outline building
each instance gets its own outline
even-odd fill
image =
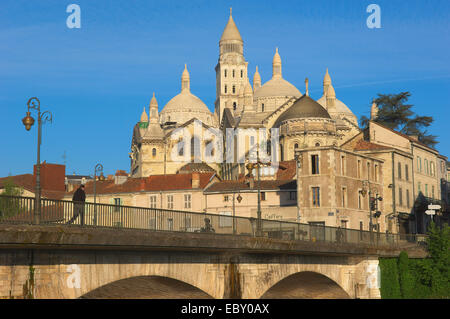
[[[223,153],[226,157],[232,148],[237,148],[232,163],[218,165],[216,161],[211,161],[207,164],[220,173],[224,179],[237,179],[239,175],[246,174],[243,163],[236,164],[239,157],[246,157],[254,146],[261,143],[257,131],[262,130],[266,133],[267,139],[271,139],[271,128],[281,129],[281,144],[273,146],[281,161],[294,160],[294,145],[340,145],[359,132],[357,118],[345,104],[337,98],[328,69],[325,74],[323,84],[324,88],[323,95],[317,102],[309,97],[307,80],[305,94],[301,93],[295,86],[282,77],[282,61],[278,48],[275,49],[272,65],[272,78],[263,83],[257,67],[253,76],[253,85],[250,84],[247,62],[244,55],[244,42],[230,12],[230,16],[219,42],[219,58],[216,67],[216,93],[215,110],[212,114],[202,100],[192,93],[190,75],[185,64],[181,79],[181,91],[158,112],[158,104],[154,93],[150,102],[148,115],[145,107],[138,123],[134,126],[130,153],[132,177],[142,177],[164,174],[174,174],[188,161],[200,163],[205,162],[205,156],[213,157]],[[313,116],[297,119],[294,114],[297,109],[310,106],[313,102],[321,106],[322,112],[318,119]],[[240,136],[234,145],[225,145],[220,149],[211,131],[227,137],[227,131]],[[184,129],[188,137],[176,135]],[[308,138],[301,134],[308,132]]]
[[[61,199],[64,197],[66,188],[65,183],[65,165],[46,163],[45,161],[41,164],[40,171],[40,175],[41,197],[51,199]],[[4,187],[7,181],[10,181],[22,190],[22,196],[29,197],[35,197],[36,191],[36,166],[35,164],[33,174],[25,174],[5,177],[0,179],[0,193],[4,192]]]

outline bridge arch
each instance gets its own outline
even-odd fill
[[[283,258],[279,260],[279,263],[273,263],[265,265],[257,265],[251,266],[251,271],[242,271],[242,285],[243,289],[242,294],[242,298],[267,298],[271,294],[274,299],[273,292],[276,291],[282,292],[287,294],[292,293],[292,297],[286,296],[286,298],[305,298],[301,296],[295,297],[294,289],[298,292],[303,291],[308,287],[317,294],[326,294],[325,286],[331,287],[334,294],[345,298],[355,298],[355,271],[358,264],[348,263],[345,258],[337,258],[326,261],[323,257],[299,257],[289,259]],[[317,297],[320,298],[328,298],[326,297]],[[302,282],[304,286],[302,289]]]
[[[287,276],[279,281],[267,290],[261,297],[261,299],[325,299],[323,298],[332,299],[346,299],[350,298],[349,294],[335,281],[324,275],[316,272],[308,271],[302,271]]]
[[[124,291],[133,284],[141,285],[141,291],[156,285],[160,287],[165,287],[167,294],[171,294],[174,296],[166,298],[177,298],[176,289],[181,289],[188,299],[197,297],[200,298],[221,298],[223,295],[224,287],[222,283],[217,281],[217,277],[219,269],[215,270],[209,263],[197,263],[193,262],[187,263],[176,262],[170,263],[166,262],[164,263],[144,262],[144,260],[135,260],[135,263],[127,263],[125,264],[117,262],[106,263],[102,262],[89,264],[78,264],[80,277],[78,286],[72,287],[66,285],[70,275],[66,273],[62,273],[60,277],[59,291],[57,293],[53,292],[48,296],[47,290],[38,291],[39,298],[97,298],[101,298],[102,294],[112,293],[112,289],[116,288]]]
[[[154,276],[136,276],[123,279],[117,280],[97,288],[79,297],[83,299],[166,299],[211,299],[211,296],[197,287],[182,281],[168,277]]]

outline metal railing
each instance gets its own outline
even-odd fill
[[[140,207],[110,205],[106,204],[80,203],[62,200],[41,199],[41,225],[63,225],[68,224],[89,227],[114,228],[123,228],[141,230],[225,234],[256,237],[257,233],[257,218],[236,217],[214,214]],[[261,219],[261,236],[276,239],[294,241],[325,242],[339,244],[358,244],[382,246],[395,246],[407,243],[418,243],[424,239],[413,234],[390,234],[307,224],[292,222]],[[33,224],[35,198],[0,195],[0,224]]]

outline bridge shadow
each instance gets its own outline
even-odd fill
[[[314,272],[301,272],[289,276],[280,281],[269,289],[262,295],[261,299],[349,299],[350,297],[336,282],[325,276]]]
[[[97,288],[81,296],[80,299],[212,299],[211,296],[200,289],[184,282],[172,278],[156,276],[138,276],[119,280]]]

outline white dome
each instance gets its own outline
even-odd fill
[[[182,124],[190,120],[194,117],[208,125],[213,124],[212,117],[213,119],[213,114],[209,110],[205,104],[201,100],[201,99],[191,93],[187,90],[183,90],[183,91],[174,97],[165,105],[163,109],[160,113],[160,115],[164,122],[177,122],[178,124]]]
[[[336,98],[335,100],[335,104],[336,112],[330,111],[328,111],[331,116],[342,115],[347,116],[349,120],[350,120],[357,123],[357,119],[356,117],[350,109],[341,101]],[[317,102],[321,105],[327,110],[326,97],[324,94]]]
[[[278,78],[273,78],[267,82],[261,87],[256,89],[254,93],[254,98],[265,97],[278,96],[301,97],[302,95],[300,91],[293,85],[287,81],[280,77],[276,77]]]

